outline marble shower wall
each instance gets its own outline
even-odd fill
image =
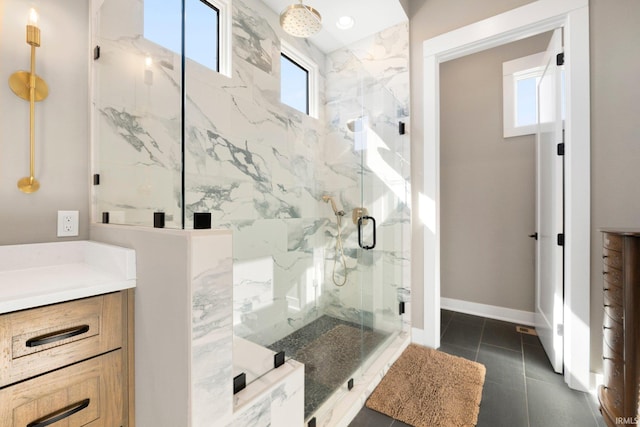
[[[224,76],[188,59],[186,65],[184,188],[185,228],[192,228],[193,212],[211,212],[213,228],[229,228],[234,235],[234,333],[263,345],[272,343],[326,312],[355,321],[361,315],[360,286],[364,284],[366,312],[396,319],[398,295],[408,293],[409,216],[407,194],[409,172],[408,137],[397,136],[397,119],[408,116],[408,24],[397,26],[326,56],[306,40],[291,38],[280,29],[277,15],[258,0],[232,0],[232,76]],[[182,73],[181,56],[143,38],[143,0],[94,0],[94,37],[102,52],[94,67],[94,169],[101,174],[101,186],[94,187],[95,221],[102,212],[109,212],[112,223],[152,226],[153,212],[162,210],[167,216],[167,227],[182,228]],[[280,39],[312,58],[319,65],[320,118],[312,118],[280,103]],[[336,231],[335,218],[329,206],[321,202],[322,194],[333,194],[347,214],[342,222],[349,275],[346,287],[336,288],[331,281]],[[364,200],[378,220],[378,239],[381,250],[359,253],[355,225],[349,220],[351,208],[359,205],[364,175]],[[355,135],[346,131],[346,121],[355,115],[368,117],[370,129]],[[145,58],[152,57],[152,66],[145,65]]]

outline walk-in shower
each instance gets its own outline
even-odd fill
[[[408,136],[398,134],[397,123],[408,115],[408,62],[401,64],[408,40],[408,25],[402,24],[355,44],[324,53],[308,40],[289,37],[279,26],[278,16],[258,0],[234,0],[230,22],[232,73],[230,77],[216,72],[170,46],[144,37],[152,16],[144,16],[151,4],[161,7],[172,2],[146,0],[133,6],[129,0],[104,0],[97,5],[95,44],[100,46],[100,58],[93,62],[93,98],[94,170],[100,174],[100,185],[93,186],[94,219],[98,221],[108,212],[109,222],[152,227],[155,214],[164,213],[166,228],[193,229],[195,213],[210,214],[211,227],[233,231],[233,307],[229,307],[229,320],[240,346],[233,351],[233,370],[247,375],[247,387],[274,369],[275,354],[305,362],[306,418],[332,412],[329,406],[347,393],[350,380],[357,386],[390,339],[409,329],[407,315],[402,315],[399,304],[409,299],[409,242],[410,236]],[[281,39],[318,65],[318,117],[311,117],[279,102]],[[169,14],[165,33],[178,41],[182,34],[182,15]]]

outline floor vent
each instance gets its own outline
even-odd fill
[[[537,336],[537,333],[535,329],[530,327],[522,326],[516,326],[516,331],[520,333],[532,335]]]

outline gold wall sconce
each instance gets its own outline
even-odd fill
[[[40,184],[35,177],[35,102],[44,100],[48,95],[48,87],[46,83],[43,79],[36,75],[35,69],[36,59],[36,48],[40,46],[41,38],[40,30],[37,26],[38,14],[33,8],[30,10],[28,23],[26,27],[26,41],[31,47],[31,57],[30,72],[24,71],[18,71],[12,74],[9,79],[9,85],[13,92],[19,97],[30,102],[30,173],[28,177],[21,178],[17,184],[18,188],[25,193],[32,193],[38,191]]]

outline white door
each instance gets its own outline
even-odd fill
[[[564,232],[563,215],[563,157],[558,154],[558,144],[563,143],[562,108],[562,69],[556,62],[557,55],[562,52],[562,30],[557,28],[554,32],[546,52],[544,64],[546,68],[538,84],[539,108],[539,128],[536,139],[537,183],[536,195],[537,199],[536,219],[538,234],[536,249],[536,327],[539,337],[555,371],[561,374],[563,367],[563,309],[564,301],[563,278],[563,247],[559,243],[560,236]]]

